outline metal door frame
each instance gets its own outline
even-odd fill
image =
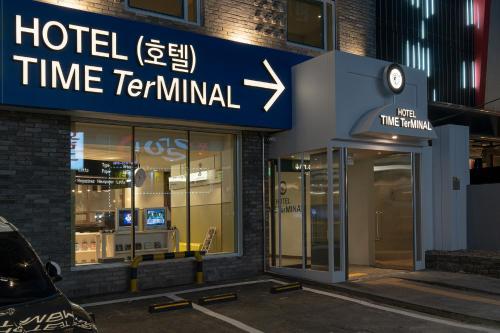
[[[417,220],[416,211],[423,208],[417,206],[417,197],[423,195],[416,189],[422,187],[422,177],[418,176],[419,184],[415,183],[416,175],[416,155],[420,154],[420,173],[422,169],[422,157],[423,151],[422,147],[402,145],[396,144],[370,143],[359,141],[354,141],[332,140],[329,144],[329,150],[331,158],[329,171],[333,173],[333,149],[340,149],[341,153],[340,165],[341,193],[341,227],[340,227],[342,243],[340,249],[341,266],[339,271],[334,271],[334,266],[330,266],[332,277],[332,282],[335,283],[347,281],[349,272],[348,257],[348,193],[347,157],[348,149],[357,149],[385,151],[407,153],[411,155],[412,174],[413,206],[413,270],[421,269],[424,264],[424,260],[417,261]],[[333,229],[333,196],[329,201],[329,205],[332,205],[331,211],[329,214],[329,226],[332,229],[331,234],[332,237],[330,243],[332,247],[330,251],[333,264],[334,252],[333,244],[334,238]],[[329,195],[333,194],[333,175],[331,180],[329,177]],[[420,239],[422,243],[422,230],[421,231]],[[422,221],[420,223],[422,227]]]
[[[306,269],[306,263],[307,257],[305,239],[307,230],[306,225],[306,211],[305,175],[303,166],[301,171],[302,183],[301,201],[303,206],[302,223],[302,257],[303,263],[301,268],[291,268],[275,266],[269,266],[269,272],[287,276],[305,279],[325,283],[336,283],[348,280],[348,186],[347,159],[348,149],[359,149],[411,153],[412,166],[413,210],[413,255],[414,261],[413,270],[420,269],[423,260],[417,261],[417,224],[416,210],[422,208],[417,206],[417,195],[422,196],[417,189],[422,186],[422,177],[417,177],[420,183],[416,185],[416,154],[420,154],[420,172],[422,168],[422,147],[400,145],[392,143],[368,143],[360,141],[353,141],[331,140],[326,147],[327,152],[328,208],[328,255],[329,271],[318,271]],[[333,197],[334,184],[333,165],[334,160],[333,155],[336,149],[339,154],[339,170],[340,210],[339,214],[340,224],[340,269],[335,271],[335,252],[334,244],[335,236],[334,221],[335,215]],[[278,214],[279,252],[278,262],[281,262],[281,214]],[[281,180],[281,159],[277,159],[278,173],[278,187]],[[281,212],[281,194],[278,189],[278,211]],[[304,154],[301,153],[302,166],[304,163]],[[419,238],[422,240],[422,233]]]
[[[296,268],[281,267],[281,255],[282,245],[281,240],[282,236],[281,231],[281,214],[278,214],[278,252],[278,262],[276,266],[269,266],[269,272],[287,276],[293,277],[330,284],[334,282],[332,274],[333,274],[332,262],[333,262],[333,241],[332,215],[330,214],[333,204],[331,198],[331,188],[330,183],[332,176],[331,168],[332,156],[330,149],[324,148],[327,155],[328,198],[328,245],[329,271],[324,271],[312,270],[306,268],[307,254],[306,244],[307,230],[307,220],[305,206],[306,208],[306,195],[304,161],[304,154],[300,152],[301,160],[301,203],[303,208],[302,213],[302,233],[301,237],[302,259],[302,268]],[[281,158],[277,158],[278,172],[278,186],[281,182]],[[278,188],[278,212],[281,212],[281,194]]]
[[[330,260],[329,267],[332,280],[333,283],[342,282],[346,280],[347,268],[346,262],[348,257],[347,248],[347,224],[348,219],[347,208],[347,175],[346,171],[347,153],[347,148],[336,146],[333,141],[328,144],[328,204],[329,210],[328,219],[329,241],[329,256]],[[340,243],[339,249],[340,253],[338,257],[340,258],[339,269],[336,271],[335,252],[335,229],[334,192],[334,161],[333,154],[337,152],[339,155],[338,159],[339,167],[339,175],[338,179],[339,185],[339,211],[340,235],[339,239]]]

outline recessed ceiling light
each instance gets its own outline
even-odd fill
[[[398,136],[397,135],[393,135],[392,138],[393,140],[397,140],[398,138]]]

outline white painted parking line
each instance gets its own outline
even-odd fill
[[[474,325],[467,324],[455,321],[395,308],[377,304],[326,291],[305,287],[302,290],[309,292],[342,300],[358,304],[363,306],[397,314],[413,318],[445,325],[479,332],[498,333],[500,330]],[[205,287],[187,289],[168,293],[163,293],[143,296],[131,297],[105,301],[83,304],[82,307],[91,307],[112,304],[136,301],[164,297],[167,297],[173,300],[178,300],[182,299],[178,295],[203,291],[227,288],[247,285],[251,285],[270,282],[280,284],[285,284],[289,283],[275,279],[266,279],[264,280],[255,280],[228,284],[216,285]],[[254,333],[260,333],[262,332],[245,324],[229,317],[220,314],[193,303],[193,308],[212,317],[219,319],[236,327],[244,331]]]
[[[205,307],[201,306],[197,304],[193,303],[192,305],[194,309],[203,313],[211,317],[218,319],[231,325],[243,331],[250,333],[265,333],[248,325],[247,325],[242,322],[221,314],[210,310]],[[178,300],[182,300],[182,298],[177,296],[174,294],[168,294],[167,297],[171,298],[175,301]]]
[[[167,297],[174,295],[177,295],[195,292],[202,291],[218,289],[246,285],[251,285],[255,284],[264,283],[274,282],[276,280],[268,279],[264,280],[257,280],[235,283],[220,285],[216,285],[205,287],[195,288],[177,291],[166,293],[162,293],[150,295],[130,297],[90,303],[80,305],[83,307],[92,307],[104,305],[123,303],[144,300],[156,298]]]
[[[500,332],[499,330],[473,325],[442,319],[435,317],[412,312],[375,304],[364,301],[326,292],[305,287],[303,290],[322,295],[336,298],[347,301],[356,303],[360,305],[398,314],[418,319],[441,324],[455,327],[460,328],[482,332]]]
[[[210,290],[226,288],[241,286],[246,285],[250,285],[262,283],[265,283],[274,282],[278,280],[270,279],[267,279],[263,280],[256,280],[243,282],[220,285],[217,285],[205,287],[195,288],[184,290],[171,293],[177,295],[196,292]]]
[[[303,287],[303,290],[306,291],[325,296],[331,297],[350,302],[358,304],[364,306],[409,317],[427,321],[450,326],[471,330],[482,332],[500,332],[500,330],[462,323],[422,314],[394,308],[386,306],[380,305],[338,294],[321,290],[314,289],[306,287]],[[281,281],[273,279],[269,281],[280,284],[286,284],[286,282]]]
[[[166,297],[166,293],[162,293],[160,294],[148,295],[144,296],[140,296],[124,298],[116,299],[105,301],[96,302],[84,304],[80,305],[85,308],[88,307],[92,307],[105,305],[123,303],[137,301],[150,299],[157,298]]]
[[[207,315],[215,318],[225,322],[243,331],[251,333],[262,333],[264,332],[257,329],[256,329],[245,324],[241,322],[231,318],[215,312],[208,309],[202,306],[193,303],[193,308]]]

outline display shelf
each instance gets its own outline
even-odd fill
[[[144,252],[168,252],[168,248],[153,248],[151,249],[146,249],[136,250],[137,253]]]
[[[145,234],[164,233],[174,232],[174,229],[156,229],[140,230],[136,229],[136,235]],[[121,235],[119,236],[126,235],[130,235],[131,237],[131,232],[130,230],[128,231],[117,231],[114,233],[111,234]]]
[[[153,248],[151,249],[146,249],[136,250],[136,253],[147,252],[168,252],[168,248]],[[115,251],[115,252],[120,254],[127,253],[131,252],[131,250],[126,250],[128,251]]]
[[[167,233],[173,231],[172,229],[148,229],[150,230],[146,230],[138,231],[137,234],[143,234],[160,233]]]
[[[97,232],[76,232],[75,235],[75,263],[77,264],[96,263],[98,259],[98,250],[100,247],[100,234]],[[82,245],[85,244],[85,246]]]

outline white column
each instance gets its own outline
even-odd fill
[[[434,215],[434,250],[458,250],[467,248],[467,187],[470,183],[469,168],[469,128],[464,126],[452,125],[447,125],[435,128],[438,139],[433,140],[432,148],[433,152],[433,191],[434,203],[433,207]]]

